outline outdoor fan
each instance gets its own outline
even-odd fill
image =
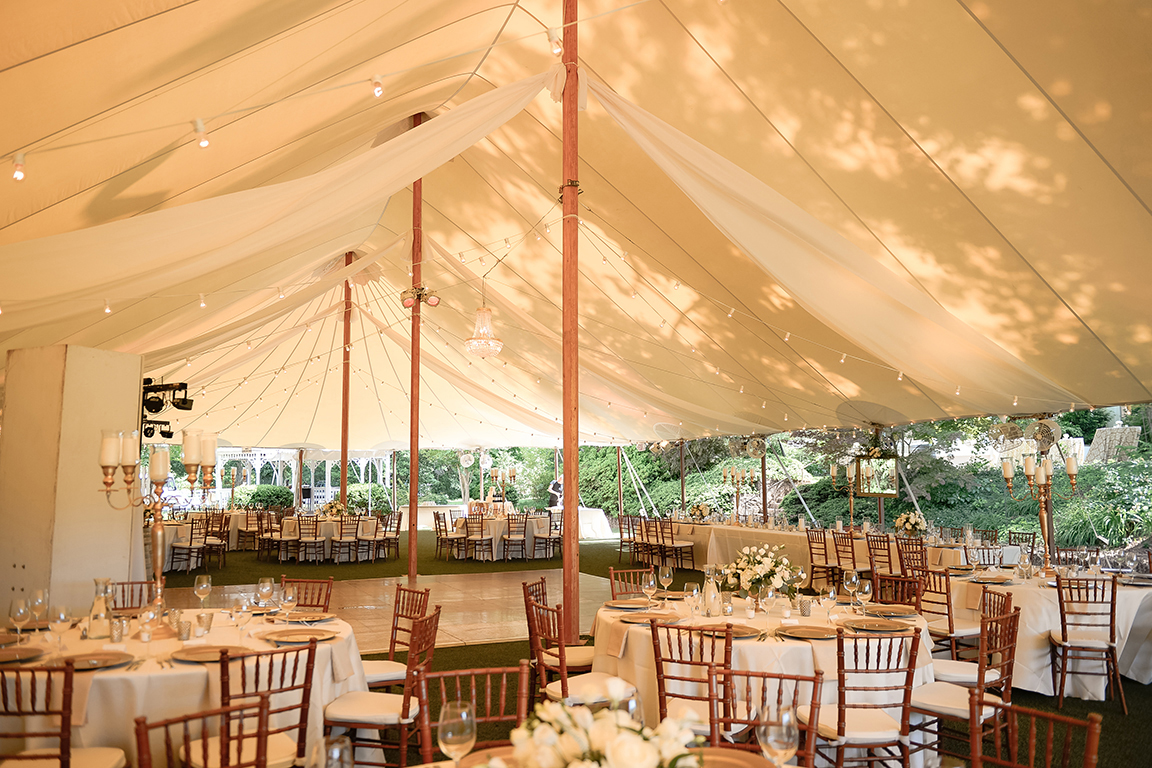
[[[1037,453],[1043,453],[1057,443],[1062,436],[1062,429],[1058,423],[1049,419],[1043,419],[1032,423],[1024,430],[1024,438],[1035,440]]]
[[[995,449],[1002,455],[1007,453],[1021,446],[1024,435],[1023,431],[1014,421],[992,425],[988,430],[987,434]]]
[[[486,451],[481,454],[479,461],[480,468],[486,471],[492,468],[493,463],[493,459]]]
[[[753,437],[747,442],[746,447],[747,452],[751,457],[759,459],[766,455],[766,441],[760,437]]]
[[[466,469],[472,466],[475,460],[473,453],[469,451],[461,453],[460,458],[460,463],[462,467]]]
[[[734,458],[738,457],[745,452],[745,440],[742,438],[730,438],[728,442],[728,449],[730,456]]]

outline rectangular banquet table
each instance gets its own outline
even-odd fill
[[[216,613],[211,631],[203,638],[184,643],[176,639],[170,627],[155,635],[148,650],[153,658],[134,670],[123,667],[75,673],[73,709],[73,747],[103,746],[124,749],[130,765],[136,764],[134,718],[142,716],[155,721],[220,706],[218,662],[214,664],[173,662],[172,668],[157,663],[182,647],[202,645],[238,645],[238,633],[226,611],[208,611]],[[323,707],[345,692],[368,690],[355,636],[347,622],[334,619],[311,626],[336,631],[336,638],[318,643],[308,721],[308,748],[323,738]],[[146,654],[146,645],[138,639],[138,623],[133,619],[129,639],[112,647],[108,640],[80,640],[81,628],[87,624],[87,619],[64,635],[64,655],[109,649],[123,650],[139,658]],[[295,625],[266,623],[262,617],[255,617],[249,622],[243,645],[253,650],[273,650],[276,644],[258,638],[262,633]],[[54,645],[54,637],[33,635],[33,644]],[[193,618],[197,610],[184,611],[185,618]]]
[[[596,641],[592,670],[623,678],[637,687],[644,723],[649,724],[659,723],[659,706],[656,685],[656,673],[650,626],[646,624],[628,624],[621,621],[629,612],[603,607],[597,613],[592,629]],[[835,639],[809,641],[785,639],[760,641],[753,637],[733,641],[732,668],[812,675],[816,669],[824,670],[825,680],[821,695],[822,703],[832,705],[833,712],[837,701],[837,664]],[[685,618],[677,625],[722,624],[746,625],[758,630],[779,628],[783,620],[783,600],[769,615],[760,610],[753,619],[744,618],[744,600],[735,598],[735,616],[715,618],[687,618],[689,613],[683,601],[669,601],[667,609]],[[916,616],[915,625],[921,634],[914,685],[922,685],[934,681],[930,655],[931,641],[925,620]],[[814,605],[811,617],[801,618],[795,610],[790,620],[802,624],[828,625],[828,615],[822,608]]]
[[[1058,591],[1048,585],[1048,579],[1034,578],[991,587],[1012,594],[1013,606],[1021,609],[1013,682],[1014,687],[1053,696],[1048,634],[1050,630],[1061,631]],[[1152,587],[1119,586],[1116,597],[1117,649],[1121,674],[1143,684],[1152,683]],[[951,581],[954,614],[978,620],[981,585],[972,582],[968,577],[953,577]],[[1089,700],[1103,700],[1105,692],[1105,678],[1069,674],[1065,690],[1066,695]],[[1103,662],[1092,662],[1086,667],[1095,671],[1103,671]],[[1073,671],[1086,662],[1075,662],[1068,670]]]

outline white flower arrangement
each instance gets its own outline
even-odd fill
[[[734,562],[724,567],[721,581],[724,588],[731,590],[755,590],[770,586],[778,592],[793,597],[797,590],[796,582],[800,569],[791,565],[787,556],[777,554],[781,546],[775,545],[771,547],[744,547]]]
[[[697,504],[693,504],[688,510],[688,517],[695,522],[704,522],[710,519],[712,512],[710,506],[704,502]]]
[[[667,718],[655,729],[646,728],[632,719],[627,712],[606,708],[594,714],[585,706],[569,706],[556,702],[545,702],[537,705],[533,714],[524,725],[513,730],[511,736],[514,752],[515,765],[519,768],[700,768],[700,759],[689,751],[689,745],[696,745],[699,740],[685,722],[674,718]],[[499,758],[492,758],[487,765],[491,768],[507,768],[507,764]]]
[[[337,500],[332,500],[323,506],[319,511],[320,515],[331,517],[338,517],[343,515],[347,512],[345,505]]]
[[[928,522],[919,510],[914,510],[904,513],[897,517],[893,525],[898,532],[907,535],[920,535],[924,533],[928,530]]]

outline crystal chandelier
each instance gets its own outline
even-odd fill
[[[473,336],[465,340],[464,344],[467,351],[481,358],[498,355],[502,349],[504,343],[494,336],[492,324],[492,310],[483,305],[476,310],[476,316]]]

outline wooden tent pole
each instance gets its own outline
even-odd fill
[[[350,281],[346,279],[344,289],[343,337],[342,376],[341,444],[340,501],[347,510],[347,491],[349,436],[350,357],[351,333],[350,323],[352,306],[351,287]],[[351,265],[354,253],[350,251],[345,254],[345,265]]]
[[[761,489],[762,511],[762,518],[763,522],[767,523],[768,519],[767,494],[766,461],[766,452],[761,458]]]
[[[579,183],[578,128],[578,53],[577,0],[563,0],[563,45],[562,60],[567,74],[562,103],[562,148],[563,274],[562,283],[563,395],[564,501],[563,560],[563,617],[565,642],[576,644],[579,640],[580,607],[579,592],[579,344],[578,285],[579,275],[578,252],[579,223],[578,196]]]
[[[410,582],[415,582],[417,575],[417,530],[419,478],[419,416],[421,301],[418,297],[412,308],[411,344],[410,417],[410,464],[408,530],[408,577]],[[412,186],[412,288],[419,289],[422,285],[422,179],[416,179]],[[413,115],[413,128],[422,123],[422,112]]]
[[[686,512],[685,468],[685,444],[682,439],[679,443],[680,496],[681,494],[681,513]]]
[[[618,521],[623,517],[623,496],[622,473],[622,448],[617,445],[618,485]]]
[[[295,505],[299,508],[303,506],[302,489],[302,478],[304,462],[304,449],[298,449],[294,483],[294,493]]]

